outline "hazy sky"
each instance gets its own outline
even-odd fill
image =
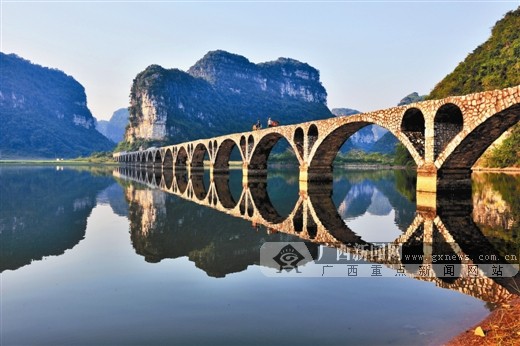
[[[57,68],[72,76],[86,88],[88,107],[97,119],[108,119],[116,109],[128,106],[130,88],[133,78],[150,64],[186,70],[209,51],[219,49],[242,55],[256,63],[288,57],[303,61],[320,70],[322,82],[328,93],[328,108],[345,107],[368,111],[395,106],[401,98],[414,91],[425,94],[471,52],[490,36],[490,29],[506,12],[518,8],[520,1],[242,1],[1,1],[1,25],[0,50],[5,53],[13,53],[40,65]]]

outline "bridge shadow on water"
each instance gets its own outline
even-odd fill
[[[476,223],[475,198],[470,186],[457,191],[439,191],[435,197],[436,207],[421,207],[421,194],[415,194],[415,177],[402,172],[379,172],[358,174],[350,172],[347,178],[343,175],[326,184],[310,184],[281,192],[283,203],[275,202],[271,196],[276,179],[248,179],[240,184],[228,174],[210,176],[209,171],[188,176],[186,171],[142,169],[119,167],[112,173],[125,187],[125,194],[128,202],[132,242],[137,252],[150,262],[158,262],[165,258],[177,258],[185,255],[210,276],[219,277],[246,269],[249,265],[260,264],[260,248],[266,242],[304,242],[316,263],[331,264],[337,259],[329,250],[351,255],[365,262],[378,263],[420,280],[433,282],[438,286],[459,291],[491,303],[503,302],[520,293],[520,277],[518,273],[518,249],[510,246],[505,249],[481,230],[483,225]],[[361,229],[351,229],[349,220],[367,214],[385,217],[393,213],[393,222],[399,233],[394,240],[376,243]],[[190,203],[179,203],[180,198],[205,207],[190,213]],[[252,232],[243,232],[244,227],[251,227]],[[212,232],[198,232],[207,228]]]

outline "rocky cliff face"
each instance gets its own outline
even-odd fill
[[[114,145],[95,129],[95,120],[87,106],[84,88],[72,77],[58,70],[43,67],[32,63],[13,54],[7,55],[0,52],[0,64],[2,68],[0,88],[0,117],[2,124],[0,128],[0,149],[2,158],[37,158],[76,157],[82,155],[87,155],[94,151],[103,151],[112,149]]]
[[[291,59],[281,58],[275,61],[259,64],[252,63],[244,57],[222,51],[213,51],[208,53],[186,72],[176,69],[166,69],[157,65],[152,65],[136,76],[131,89],[130,124],[125,133],[125,140],[129,143],[151,141],[173,143],[236,132],[248,131],[257,120],[261,120],[264,124],[269,116],[285,124],[297,123],[314,119],[322,119],[332,116],[326,105],[326,92],[319,79],[319,71],[307,64]]]

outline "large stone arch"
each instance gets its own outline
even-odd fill
[[[153,165],[154,161],[154,154],[150,149],[148,152],[147,150],[146,159],[147,165]]]
[[[425,118],[423,112],[419,108],[411,107],[406,110],[402,117],[400,127],[401,132],[407,137],[417,152],[423,158],[425,154],[425,131],[426,125]]]
[[[467,169],[473,166],[488,147],[505,131],[520,121],[520,102],[494,114],[474,128],[470,133],[463,132],[456,136],[441,157],[435,162],[439,170],[459,169],[462,168]],[[449,151],[452,146],[455,148]]]
[[[258,170],[263,170],[267,169],[267,164],[269,156],[272,150],[279,140],[284,139],[289,143],[292,148],[296,151],[292,139],[286,138],[283,134],[276,132],[271,132],[273,133],[268,133],[261,138],[254,148],[251,156],[249,162],[249,169]]]
[[[304,131],[302,127],[297,127],[294,132],[293,137],[293,144],[294,144],[296,148],[296,152],[300,157],[301,158],[305,157],[304,149],[305,147],[305,136]]]
[[[239,148],[238,144],[234,140],[230,139],[225,139],[218,147],[216,151],[215,159],[214,164],[214,170],[217,171],[219,170],[226,171],[229,169],[229,164],[231,157],[232,152],[235,147]],[[243,152],[239,149],[243,162],[244,161]]]
[[[434,118],[434,159],[437,159],[440,153],[445,149],[448,144],[463,128],[464,121],[461,109],[455,103],[447,103],[438,108]]]
[[[193,153],[191,163],[191,167],[197,169],[203,169],[204,167],[204,158],[206,153],[210,154],[209,150],[208,149],[205,144],[201,143],[198,143],[193,150]]]
[[[364,122],[361,121],[357,122],[353,122],[342,125],[330,132],[321,142],[317,142],[317,147],[308,155],[311,159],[309,167],[314,169],[325,168],[331,168],[334,160],[341,147],[349,137],[362,128],[370,124],[369,122]]]
[[[163,165],[164,168],[173,168],[173,153],[171,149],[172,148],[167,148],[164,154]]]
[[[159,167],[162,165],[162,157],[161,152],[160,150],[156,150],[154,153],[154,160],[153,162],[154,166]]]
[[[188,157],[188,153],[185,147],[183,146],[181,146],[178,150],[177,158],[175,164],[176,167],[182,168],[186,168]]]
[[[319,137],[319,132],[318,128],[315,124],[311,124],[308,129],[307,134],[307,148],[308,152],[310,152],[315,144]]]

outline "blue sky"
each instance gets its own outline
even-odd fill
[[[116,109],[128,106],[130,88],[133,78],[150,64],[186,70],[209,51],[219,49],[242,55],[256,63],[288,57],[303,61],[320,70],[322,82],[328,93],[329,108],[345,107],[368,111],[395,106],[401,98],[414,91],[425,94],[473,50],[490,36],[490,29],[506,12],[518,8],[520,1],[260,1],[17,1],[1,0],[1,52],[15,53],[38,64],[63,70],[81,83],[86,89],[88,106],[97,119],[108,119]]]

